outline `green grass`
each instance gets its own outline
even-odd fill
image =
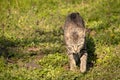
[[[56,80],[120,80],[120,73],[119,75],[120,69],[120,28],[120,0],[96,0],[98,1],[92,0],[46,0],[48,1],[42,0],[0,0],[0,80]],[[70,12],[79,12],[85,21],[86,28],[90,28],[91,30],[90,34],[87,35],[87,49],[89,57],[88,58],[88,68],[87,73],[83,74],[79,72],[75,72],[69,71],[69,65],[63,38],[63,32],[62,28],[66,17]]]

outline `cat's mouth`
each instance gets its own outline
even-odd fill
[[[75,55],[79,56],[81,54],[77,52],[78,53],[73,53],[73,55]]]
[[[72,53],[78,55],[79,53],[77,51],[76,53]]]
[[[75,53],[73,53],[73,55],[77,55],[77,56],[81,57],[83,54],[79,52]]]

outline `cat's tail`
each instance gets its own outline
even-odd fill
[[[71,13],[70,15],[70,19],[74,21],[76,18],[77,20],[77,18],[79,15],[79,13]]]
[[[83,26],[84,28],[84,22],[82,18],[78,12],[74,13],[72,13],[69,15],[70,21],[74,22],[76,25],[77,23],[77,25],[82,27]]]

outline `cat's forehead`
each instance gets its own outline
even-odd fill
[[[72,41],[69,45],[70,46],[74,46],[83,45],[85,40],[80,40],[82,41],[75,41],[77,42]]]
[[[85,39],[84,37],[78,37],[78,39],[72,39],[69,41],[73,44],[77,44],[75,45],[79,44],[84,43]]]

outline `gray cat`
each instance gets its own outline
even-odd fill
[[[88,53],[87,55],[86,45],[86,41],[85,39],[86,35],[86,31],[83,19],[82,18],[79,13],[72,13],[68,15],[65,22],[64,27],[64,38],[67,50],[68,58],[69,56],[70,66],[70,70],[75,71],[77,70],[77,65],[81,66],[80,67],[80,71],[82,72],[85,72],[86,71],[87,59]]]

